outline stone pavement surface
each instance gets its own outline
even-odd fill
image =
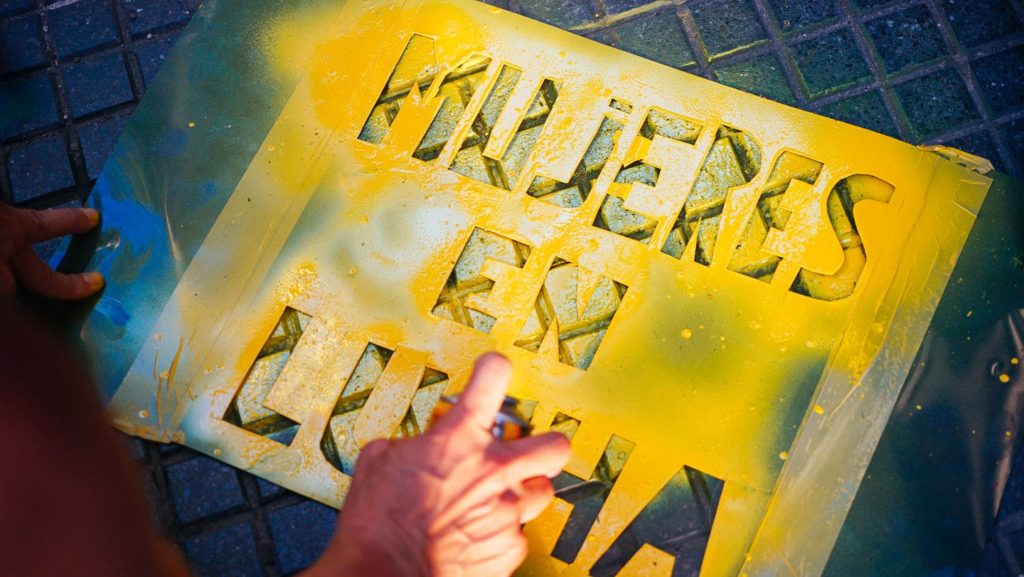
[[[990,159],[999,171],[1024,177],[1024,0],[491,0],[493,4],[711,80],[916,143],[944,143]],[[199,4],[198,0],[0,0],[0,201],[39,208],[76,204],[85,199],[134,107]],[[199,575],[279,576],[291,574],[309,565],[327,544],[333,528],[335,511],[189,450],[124,439],[141,464],[156,523],[185,551]],[[1024,575],[1024,450],[1020,450],[993,536],[977,575],[1005,577]]]

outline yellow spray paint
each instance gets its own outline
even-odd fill
[[[533,545],[523,575],[584,575],[656,494],[685,466],[725,482],[701,572],[705,576],[820,574],[990,181],[949,151],[930,151],[722,87],[480,4],[451,1],[346,2],[314,42],[295,39],[303,21],[284,21],[267,43],[277,73],[304,75],[166,306],[110,407],[119,426],[154,439],[177,440],[332,506],[342,503],[358,447],[372,436],[416,434],[441,393],[461,390],[476,355],[498,348],[515,362],[514,396],[537,402],[531,418],[535,430],[572,426],[574,453],[567,472],[588,479],[600,461],[612,463],[613,485],[587,539],[571,562],[550,556],[573,506],[559,500],[526,530]],[[621,575],[669,575],[674,558],[648,544],[635,553]]]

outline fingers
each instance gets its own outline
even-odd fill
[[[515,492],[508,491],[503,494],[494,496],[487,501],[469,509],[453,521],[453,525],[471,542],[480,543],[489,539],[494,539],[510,530],[518,531],[520,527],[520,498]]]
[[[94,272],[72,275],[57,273],[42,262],[39,258],[30,248],[19,254],[11,264],[18,283],[24,287],[44,297],[62,300],[74,300],[87,297],[99,291],[104,285],[102,275]]]
[[[500,457],[505,462],[506,478],[514,482],[518,482],[535,477],[554,477],[561,471],[569,459],[571,450],[569,442],[565,436],[557,432],[550,432],[495,445],[492,450],[502,453]]]
[[[377,439],[365,445],[360,452],[356,463],[355,472],[359,473],[361,469],[365,469],[371,466],[372,463],[388,450],[391,445],[391,441],[386,439]]]
[[[471,571],[466,572],[476,577],[508,577],[522,564],[528,554],[528,547],[526,539],[518,529],[505,533],[475,559],[470,563]]]
[[[475,472],[476,477],[466,483],[466,488],[450,502],[445,510],[437,516],[436,522],[442,526],[463,515],[468,510],[489,499],[494,495],[499,495],[510,489],[517,490],[525,480],[537,477],[552,477],[558,474],[568,460],[570,451],[568,440],[561,433],[553,432],[509,442],[495,442],[490,445],[491,464]]]
[[[520,514],[520,524],[528,523],[540,515],[554,497],[554,489],[551,480],[547,477],[536,477],[525,480],[522,484],[519,494],[518,506]]]
[[[36,243],[62,236],[87,232],[96,226],[99,221],[99,215],[95,210],[83,208],[64,208],[42,211],[18,209],[19,218],[24,222],[29,242]]]
[[[489,432],[500,409],[511,378],[511,365],[507,358],[498,353],[487,353],[477,360],[468,385],[461,395],[457,404],[442,420],[449,416],[460,425],[466,424]]]

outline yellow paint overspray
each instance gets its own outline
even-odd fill
[[[351,478],[328,463],[321,445],[334,405],[369,342],[395,352],[396,374],[419,375],[419,364],[447,374],[451,393],[462,389],[475,356],[497,347],[514,361],[512,395],[538,401],[533,425],[543,431],[559,411],[581,421],[568,471],[587,478],[613,433],[636,445],[579,555],[570,566],[548,555],[572,508],[559,501],[527,528],[532,547],[523,575],[584,575],[657,492],[684,464],[726,481],[701,576],[820,574],[873,449],[988,185],[988,179],[948,159],[880,135],[743,94],[483,5],[454,1],[347,2],[332,14],[302,14],[279,21],[264,46],[277,74],[304,75],[169,301],[132,368],[110,406],[119,427],[160,440],[178,440],[305,495],[339,507]],[[465,115],[436,159],[424,161],[411,156],[438,109],[435,83],[409,96],[379,143],[358,138],[412,35],[428,38],[442,73],[475,54],[491,58],[483,83],[466,103],[470,111],[479,109],[504,64],[520,70],[523,77],[492,132],[507,145],[527,110],[531,93],[548,78],[560,85],[557,101],[529,158],[507,190],[450,171],[460,141],[471,131],[472,114]],[[578,264],[590,280],[606,277],[629,286],[587,370],[558,362],[556,341],[548,337],[536,352],[513,345],[555,258]],[[678,259],[660,250],[720,127],[746,132],[760,149],[760,167],[749,182],[729,190],[711,263],[696,263],[693,244]],[[430,314],[468,236],[479,227],[532,248],[522,269],[486,265],[496,283],[486,300],[496,319],[487,333]],[[237,391],[287,307],[312,318],[279,379],[263,406],[300,425],[288,444],[239,428],[224,419]],[[825,276],[840,270],[845,258],[828,216],[828,196],[842,178],[869,174],[893,187],[889,202],[858,202],[853,208],[865,263],[852,296],[827,301],[790,290],[802,269]],[[736,272],[728,264],[774,165],[785,151],[807,156],[824,166],[813,183],[792,184],[782,206],[790,222],[768,235],[763,249],[785,258],[768,281]],[[564,180],[571,173],[613,98],[630,106],[605,169],[579,207],[564,208],[525,194],[533,174]],[[628,210],[644,211],[656,224],[647,244],[595,226],[595,215],[613,187]],[[656,107],[700,125],[695,142],[639,138],[644,115]],[[660,163],[661,177],[654,186],[612,183],[625,160]],[[647,545],[630,560],[622,575],[665,575],[672,559]]]

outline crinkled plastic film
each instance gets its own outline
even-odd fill
[[[262,11],[233,0],[216,0],[200,11],[129,127],[93,194],[105,220],[92,266],[106,273],[110,284],[81,330],[118,428],[148,438],[182,443],[322,502],[340,507],[361,445],[374,437],[417,435],[440,395],[461,390],[475,356],[496,348],[514,360],[512,394],[523,399],[535,430],[559,429],[572,438],[573,457],[557,484],[567,491],[526,530],[532,547],[522,575],[822,575],[892,412],[908,410],[900,392],[992,183],[983,160],[922,148],[726,88],[481,4],[461,1],[259,3]],[[994,217],[1012,245],[1020,236],[1005,211]],[[1019,382],[1019,369],[1007,354],[1004,388]],[[847,575],[838,554],[828,572]],[[1020,282],[1012,264],[1004,279]]]

